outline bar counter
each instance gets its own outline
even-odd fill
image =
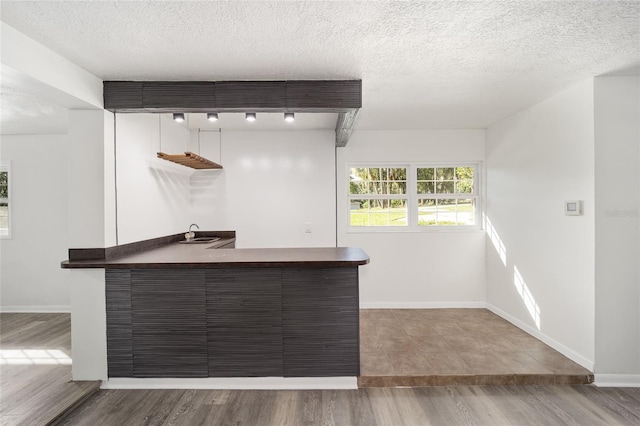
[[[60,265],[68,269],[104,268],[108,378],[148,378],[355,377],[360,374],[359,345],[359,266],[369,263],[369,257],[360,248],[271,248],[235,249],[235,232],[197,232],[195,237],[218,237],[218,241],[201,244],[180,244],[185,235],[177,234],[115,247],[69,250],[69,258]]]

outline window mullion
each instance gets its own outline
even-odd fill
[[[418,215],[417,188],[417,167],[415,164],[411,164],[407,169],[407,204],[408,222],[408,226],[412,229],[417,227],[418,223]]]

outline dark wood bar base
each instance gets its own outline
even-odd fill
[[[336,268],[274,267],[234,268],[136,269],[106,268],[107,349],[109,377],[157,378],[232,377],[322,377],[355,376],[360,374],[359,331],[358,266]]]
[[[70,269],[105,268],[108,378],[116,378],[348,377],[360,375],[358,267],[369,263],[369,257],[362,249],[351,247],[280,248],[235,248],[235,231],[198,231],[195,237],[216,237],[201,244],[185,243],[182,233],[106,248],[69,249],[69,258],[60,265]]]

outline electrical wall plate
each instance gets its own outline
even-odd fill
[[[583,200],[567,200],[569,201],[565,201],[565,215],[574,216],[579,216],[583,214],[582,201]]]

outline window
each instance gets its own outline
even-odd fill
[[[407,226],[407,169],[402,167],[369,167],[359,168],[350,168],[350,226]]]
[[[479,203],[478,182],[478,164],[411,164],[400,166],[396,165],[354,166],[349,167],[349,228],[353,230],[373,227],[392,229],[422,230],[432,228],[441,229],[445,227],[457,229],[479,229],[478,208]]]
[[[10,162],[2,161],[4,162],[0,162],[0,237],[10,237],[11,224],[10,211]]]
[[[474,190],[474,167],[468,166],[464,167],[417,167],[417,192],[418,226],[466,226],[475,224],[476,208],[476,198]]]

